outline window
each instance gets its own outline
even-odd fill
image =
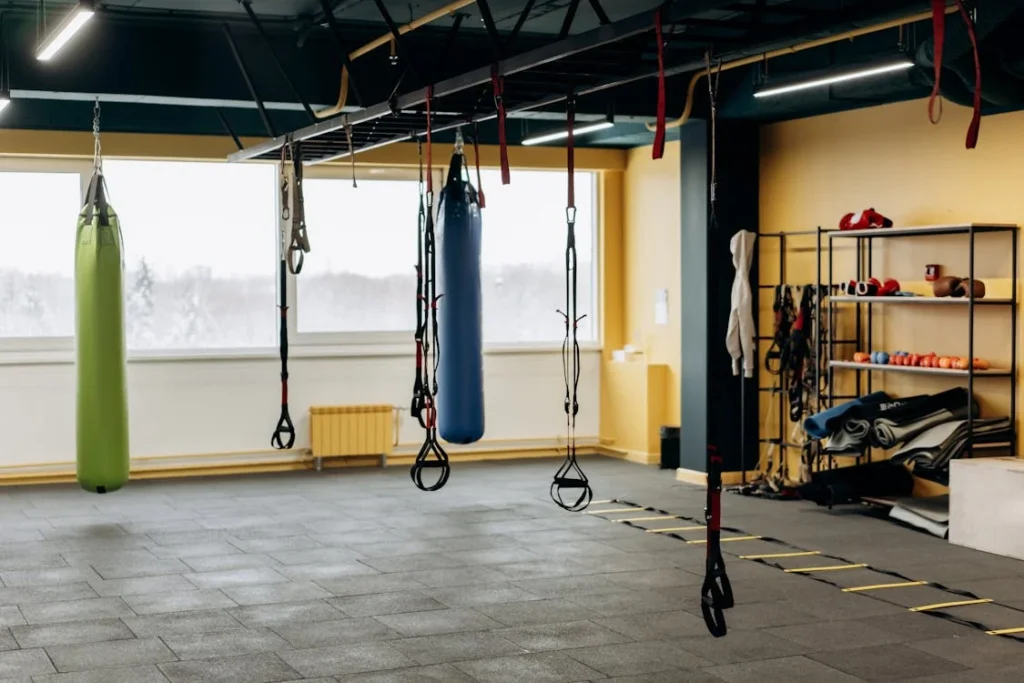
[[[565,172],[513,170],[510,185],[502,186],[499,170],[482,172],[482,183],[486,200],[483,218],[482,278],[484,317],[484,341],[491,343],[541,342],[560,341],[564,338],[564,320],[555,310],[565,308],[566,178]],[[582,341],[595,341],[597,326],[595,301],[596,281],[594,238],[596,233],[595,212],[595,179],[593,173],[577,172],[575,176],[576,242],[578,264],[577,311],[587,316],[579,323],[578,338]]]
[[[418,184],[414,176],[395,179],[362,179],[354,189],[350,179],[311,178],[308,172],[304,183],[306,216],[312,250],[296,285],[297,330],[302,333],[412,332],[415,325],[415,279]],[[565,308],[566,178],[564,171],[516,171],[510,186],[501,186],[499,171],[484,171],[482,180],[488,205],[483,213],[482,277],[485,343],[559,343],[564,335],[564,321],[556,310]],[[588,314],[579,327],[580,340],[596,340],[594,239],[595,231],[595,174],[582,172],[576,174],[578,281],[578,311]]]
[[[0,201],[4,208],[4,243],[0,253],[0,337],[11,338],[70,337],[74,329],[74,277],[75,223],[81,208],[81,175],[76,169],[65,172],[15,171],[0,172]]]
[[[356,188],[350,179],[314,178],[307,174],[303,184],[306,221],[311,249],[301,273],[296,279],[296,322],[299,333],[411,332],[415,328],[418,190],[417,180],[360,179]]]
[[[120,217],[124,240],[127,343],[130,349],[184,349],[271,348],[277,345],[277,183],[277,170],[273,164],[232,164],[220,162],[108,160],[103,163],[112,205]]]

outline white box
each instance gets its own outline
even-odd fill
[[[949,542],[955,544],[1012,558],[1024,560],[1024,460],[1010,457],[954,460],[950,462],[950,503]]]

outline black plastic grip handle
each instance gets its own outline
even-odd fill
[[[287,450],[293,447],[295,440],[295,429],[289,414],[287,406],[282,406],[282,410],[280,418],[271,440],[272,446],[279,450]]]

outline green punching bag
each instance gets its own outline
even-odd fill
[[[123,296],[122,238],[117,215],[107,201],[107,191],[98,155],[97,164],[89,186],[87,200],[78,218],[75,273],[76,303],[77,429],[77,479],[82,488],[90,492],[105,493],[120,489],[129,477],[129,441]]]

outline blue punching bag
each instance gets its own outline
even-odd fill
[[[481,262],[482,221],[477,191],[462,175],[464,158],[460,150],[452,156],[446,184],[440,195],[436,232],[440,263],[438,274],[438,290],[442,297],[439,302],[437,346],[440,350],[437,400],[439,433],[442,438],[450,443],[467,444],[478,441],[484,434],[484,407],[483,386]]]

